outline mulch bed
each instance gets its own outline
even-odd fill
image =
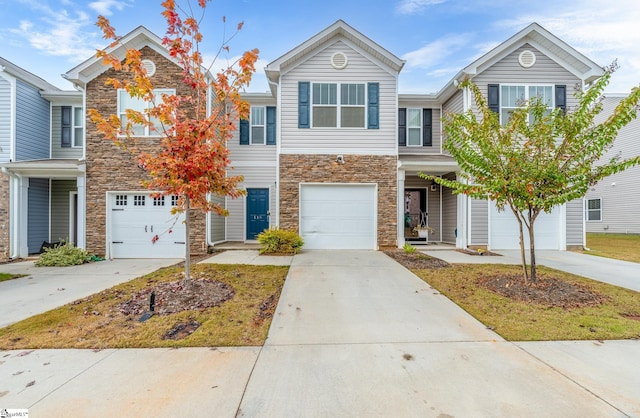
[[[401,249],[390,249],[382,251],[408,269],[432,269],[448,267],[451,266],[447,262],[418,252],[408,253]]]
[[[600,305],[605,299],[602,295],[594,293],[582,286],[544,275],[539,274],[536,282],[524,281],[522,274],[502,274],[497,276],[481,277],[478,281],[479,285],[511,299],[553,307],[561,307],[567,309]]]
[[[117,307],[123,315],[140,315],[149,311],[150,296],[151,292],[155,292],[155,315],[165,315],[190,310],[200,310],[221,305],[235,295],[235,290],[229,285],[216,280],[204,278],[194,279],[192,278],[188,287],[183,279],[171,282],[159,283],[152,288],[147,288],[132,295],[132,298],[122,303]]]

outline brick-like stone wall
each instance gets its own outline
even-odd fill
[[[7,261],[10,256],[10,199],[9,195],[10,185],[10,179],[8,175],[0,172],[0,261]]]
[[[280,159],[280,228],[299,230],[299,183],[311,182],[318,183],[378,183],[378,210],[377,217],[378,229],[377,234],[378,246],[396,246],[397,240],[397,156],[356,155],[344,155],[345,164],[336,163],[336,154],[328,155],[281,154]]]
[[[97,130],[95,124],[88,118],[86,124],[86,153],[87,159],[86,170],[86,242],[88,252],[104,255],[106,251],[106,191],[142,191],[146,189],[140,184],[147,174],[137,165],[137,158],[129,152],[124,150],[103,137]],[[86,103],[87,109],[96,109],[104,116],[115,114],[117,110],[117,91],[111,86],[104,85],[107,78],[121,78],[125,76],[110,69],[87,84]],[[182,81],[180,68],[149,47],[141,49],[142,59],[150,59],[156,64],[156,72],[152,79],[155,88],[174,88],[179,96],[189,94],[190,90]],[[206,222],[205,214],[198,210],[191,213],[191,254],[202,254],[206,252]],[[139,138],[138,147],[141,151],[150,150],[158,146],[159,138]]]

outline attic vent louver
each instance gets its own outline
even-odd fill
[[[156,71],[156,67],[154,62],[150,60],[146,59],[142,61],[142,65],[145,69],[147,74],[147,76],[152,76],[154,75]]]
[[[536,60],[536,56],[533,51],[529,50],[523,50],[519,55],[518,60],[520,65],[525,68],[529,68],[533,66],[535,64]]]
[[[347,66],[348,62],[347,55],[342,52],[335,52],[331,57],[331,65],[336,69],[343,69]]]

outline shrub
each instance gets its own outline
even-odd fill
[[[71,243],[67,243],[51,248],[45,248],[44,253],[41,254],[39,259],[35,263],[36,266],[69,266],[82,264],[91,261],[91,256],[84,250],[76,247]]]
[[[301,249],[304,244],[303,239],[294,231],[275,228],[264,231],[257,236],[258,240],[263,246],[259,253],[263,254],[297,254]]]
[[[417,251],[417,248],[412,245],[408,243],[405,243],[403,247],[405,253],[409,254],[414,253]]]

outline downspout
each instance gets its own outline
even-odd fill
[[[275,86],[277,91],[276,104],[276,156],[276,168],[275,191],[275,220],[272,224],[271,221],[269,225],[279,229],[280,211],[280,192],[279,188],[280,180],[280,164],[281,142],[282,138],[281,131],[282,127],[281,112],[281,98],[280,83],[272,82],[267,76],[268,83]]]

